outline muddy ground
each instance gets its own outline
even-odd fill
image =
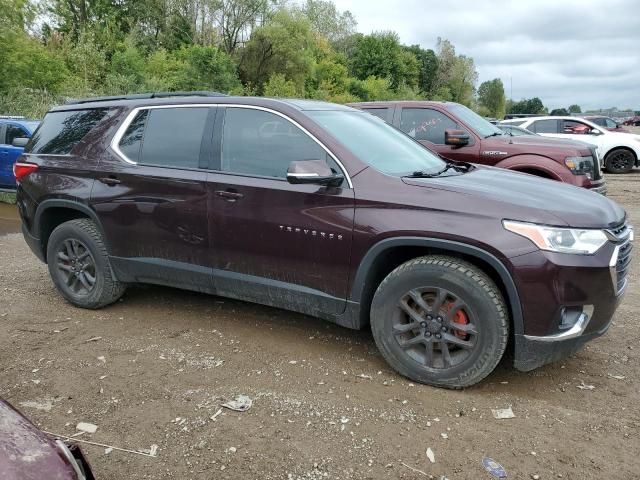
[[[414,385],[390,370],[377,352],[369,331],[354,332],[305,316],[231,300],[157,287],[130,287],[122,302],[100,311],[79,310],[67,304],[55,292],[44,265],[32,255],[19,234],[0,235],[0,393],[45,430],[71,436],[80,420],[98,425],[98,431],[79,438],[136,450],[159,446],[156,459],[92,446],[84,447],[99,479],[341,479],[422,478],[477,479],[490,478],[480,464],[487,455],[504,465],[510,478],[640,479],[640,328],[637,312],[640,302],[637,254],[624,301],[608,334],[568,360],[524,374],[502,365],[480,385],[459,392]],[[634,225],[640,225],[640,170],[625,176],[608,176],[610,197],[624,204]],[[225,409],[212,421],[222,402],[242,393],[253,398],[253,408],[242,414]],[[0,204],[0,229],[17,232],[14,207]],[[512,407],[514,419],[494,420],[490,409]],[[427,447],[435,453],[434,465],[426,459]]]

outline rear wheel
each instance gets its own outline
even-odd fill
[[[480,270],[470,263],[446,256],[426,256],[409,261],[397,268],[386,277],[375,293],[371,309],[371,327],[377,346],[390,365],[401,374],[415,381],[440,387],[459,388],[475,384],[491,373],[501,359],[506,347],[508,335],[508,321],[507,310],[500,292],[494,283]]]
[[[58,291],[71,303],[79,307],[93,309],[100,308],[114,302],[120,298],[125,290],[125,285],[115,279],[112,272],[103,238],[95,223],[88,219],[76,219],[61,224],[52,232],[47,244],[47,262],[51,277]]]
[[[605,168],[607,172],[616,174],[623,173],[628,173],[635,166],[636,160],[634,153],[628,150],[619,148],[620,149],[615,149],[607,154],[605,160]]]

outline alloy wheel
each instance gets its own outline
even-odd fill
[[[86,245],[82,242],[76,239],[67,239],[62,242],[59,247],[56,254],[56,265],[59,273],[69,291],[75,295],[82,296],[88,295],[94,290],[96,282],[96,266],[95,259]]]
[[[477,338],[479,334],[474,314],[464,300],[446,289],[434,287],[412,289],[401,297],[395,310],[392,325],[393,335],[401,348],[418,364],[431,369],[448,369],[460,364],[472,355],[478,344]]]

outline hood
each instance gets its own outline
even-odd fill
[[[586,143],[573,140],[539,136],[535,135],[523,135],[514,137],[509,136],[495,137],[491,137],[501,142],[505,145],[505,149],[511,147],[511,149],[521,149],[527,153],[534,153],[538,152],[542,153],[546,151],[553,151],[557,152],[562,148],[564,156],[569,156],[577,154],[581,154],[590,155],[589,147]]]
[[[54,480],[74,480],[78,478],[73,468],[54,443],[48,436],[36,428],[33,424],[7,403],[0,398],[0,478],[4,480],[37,480],[41,479]]]
[[[625,218],[625,212],[618,204],[599,194],[585,189],[525,174],[492,167],[478,167],[470,173],[432,178],[403,178],[404,183],[419,187],[449,191],[469,196],[469,202],[488,211],[498,211],[506,219],[580,228],[611,228],[623,222]]]

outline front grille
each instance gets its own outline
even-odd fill
[[[616,289],[616,293],[619,294],[624,290],[627,282],[627,277],[631,266],[633,245],[633,228],[624,223],[607,231],[609,237],[616,245],[616,251],[612,260],[611,269],[612,279]],[[617,258],[615,256],[617,252]]]
[[[616,264],[616,292],[619,293],[624,289],[627,279],[627,275],[629,271],[632,258],[631,254],[633,247],[632,243],[628,240],[625,244],[621,245],[619,250],[617,263]]]

